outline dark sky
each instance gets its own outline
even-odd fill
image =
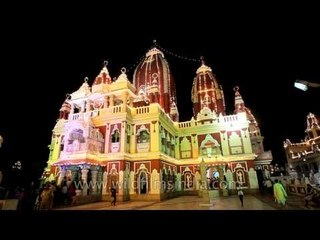
[[[104,59],[109,61],[108,69],[112,77],[117,77],[122,66],[129,68],[138,61],[152,45],[152,40],[156,38],[159,45],[180,55],[193,58],[198,58],[203,55],[207,64],[212,68],[225,93],[227,113],[232,113],[234,108],[234,97],[233,86],[238,85],[246,104],[251,110],[260,124],[262,134],[265,136],[265,149],[273,151],[275,162],[283,162],[285,158],[281,142],[287,138],[298,141],[304,137],[305,117],[310,111],[320,115],[318,99],[320,88],[303,92],[294,88],[293,83],[298,78],[320,83],[320,42],[316,17],[307,11],[303,11],[303,16],[285,8],[276,10],[272,9],[263,11],[229,11],[221,12],[214,10],[201,14],[196,10],[192,13],[163,12],[152,18],[150,14],[143,15],[119,11],[117,16],[109,15],[111,11],[90,16],[84,11],[72,15],[66,10],[47,12],[17,12],[10,18],[4,19],[1,34],[1,106],[0,133],[4,138],[3,146],[0,150],[0,166],[7,167],[13,160],[21,160],[25,170],[32,171],[31,176],[41,173],[47,159],[51,133],[58,115],[58,111],[66,95],[78,89],[83,82],[84,77],[88,76],[90,85],[101,69]],[[199,63],[190,62],[165,54],[176,82],[180,115],[182,121],[190,120],[192,115],[191,96],[191,86]],[[125,22],[120,24],[120,18],[126,18]],[[128,74],[132,80],[133,69]]]

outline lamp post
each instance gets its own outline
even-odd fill
[[[307,91],[309,87],[315,88],[320,87],[320,83],[316,83],[307,81],[305,80],[301,80],[297,79],[294,84],[295,87],[301,90],[306,91]]]

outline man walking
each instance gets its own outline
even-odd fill
[[[240,199],[241,206],[243,207],[244,206],[243,203],[243,199],[244,195],[241,185],[239,185],[237,189],[239,199]]]
[[[111,200],[111,205],[114,205],[115,207],[116,203],[116,186],[115,188],[114,184],[112,184],[111,192],[111,196],[112,202]]]

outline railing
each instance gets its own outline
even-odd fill
[[[76,113],[74,114],[70,114],[69,116],[69,120],[82,120],[83,118],[83,113]]]
[[[90,112],[90,116],[93,117],[99,116],[100,114],[100,110],[94,110]]]
[[[191,127],[191,121],[187,121],[185,122],[181,122],[178,124],[178,128],[186,128]]]
[[[146,114],[150,112],[150,110],[149,106],[142,106],[144,107],[140,107],[136,108],[136,114]]]
[[[231,122],[238,121],[238,116],[236,115],[232,115],[228,116],[223,116],[223,121],[226,122]]]
[[[118,105],[116,106],[110,107],[105,109],[101,109],[95,110],[88,112],[78,113],[70,114],[68,119],[73,121],[76,120],[83,120],[85,116],[86,117],[95,117],[100,116],[100,111],[106,111],[108,113],[118,113],[122,112],[123,107],[122,105]],[[148,111],[147,113],[150,111],[148,110],[146,111]]]
[[[117,113],[122,112],[122,105],[117,105],[119,106],[113,106],[112,109],[112,113]]]

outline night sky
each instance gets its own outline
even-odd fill
[[[151,19],[149,14],[145,16],[122,13],[118,17],[127,17],[126,25],[119,23],[116,17],[103,16],[90,18],[83,12],[71,17],[67,11],[51,13],[38,12],[36,16],[29,13],[13,15],[21,21],[10,22],[7,18],[2,30],[1,61],[1,105],[0,134],[5,138],[0,153],[0,167],[7,168],[16,160],[20,160],[29,180],[40,176],[48,158],[51,133],[59,113],[59,109],[67,94],[77,90],[83,82],[84,77],[88,76],[90,85],[103,66],[103,60],[109,61],[108,69],[112,78],[119,76],[121,67],[127,67],[129,79],[132,81],[133,67],[152,45],[153,38],[161,46],[181,56],[197,59],[204,55],[206,64],[211,67],[218,81],[222,85],[225,95],[227,114],[234,113],[234,96],[233,87],[237,85],[246,104],[251,110],[260,126],[262,134],[265,138],[265,150],[272,150],[275,162],[283,163],[285,159],[282,143],[286,138],[297,142],[304,138],[306,115],[310,112],[320,115],[318,98],[320,89],[309,89],[306,93],[294,88],[293,83],[298,78],[320,83],[320,41],[316,24],[317,20],[306,12],[303,20],[295,17],[293,12],[289,17],[284,11],[260,12],[241,14],[227,11],[225,15],[197,15],[177,15],[170,13],[162,15],[171,23],[164,23],[159,17]],[[181,59],[165,53],[176,84],[180,121],[189,121],[192,116],[191,93],[192,82],[200,63]],[[153,26],[146,25],[153,21]]]

